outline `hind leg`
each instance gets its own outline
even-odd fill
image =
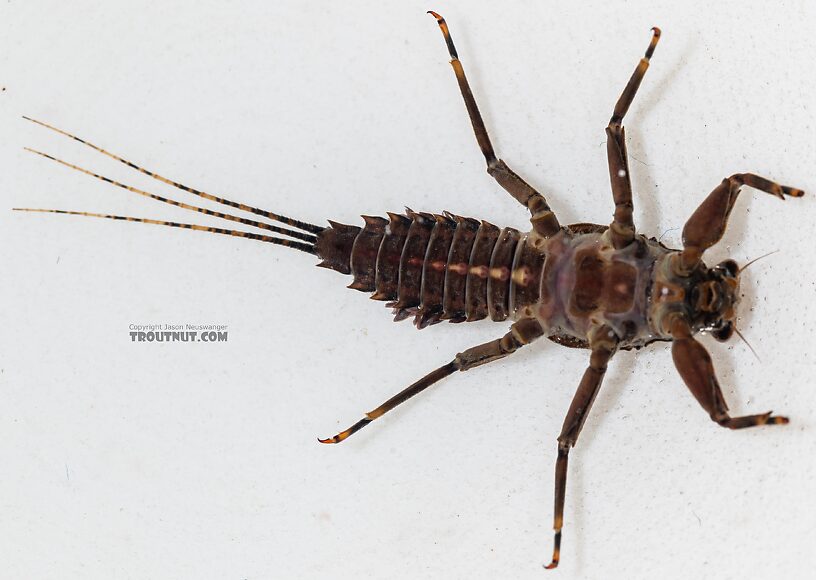
[[[523,346],[528,344],[544,334],[540,324],[535,319],[522,319],[513,324],[510,331],[503,337],[468,349],[460,353],[449,363],[429,373],[370,412],[366,413],[365,417],[347,429],[330,438],[319,439],[320,443],[334,444],[339,443],[402,403],[423,391],[437,382],[457,371],[467,371],[478,366],[498,360],[511,354]]]
[[[560,231],[560,224],[543,196],[507,166],[504,161],[496,157],[485,126],[462,66],[445,20],[436,12],[428,12],[435,17],[445,38],[451,59],[451,64],[454,70],[473,128],[478,144],[486,160],[488,173],[515,199],[530,210],[533,230],[543,237],[549,237]]]

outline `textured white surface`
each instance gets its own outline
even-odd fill
[[[10,578],[732,578],[807,577],[816,566],[814,553],[816,457],[813,331],[816,266],[814,255],[816,12],[813,2],[720,2],[692,7],[680,2],[579,3],[519,2],[307,2],[159,2],[137,7],[129,2],[17,2],[0,5],[0,156],[2,295],[0,299],[0,540],[3,575]],[[436,25],[426,9],[445,14],[499,155],[546,195],[563,222],[609,222],[612,210],[602,132],[617,98],[648,42],[651,25],[665,33],[626,123],[639,228],[677,247],[685,218],[723,176],[751,170],[809,191],[807,199],[783,202],[746,189],[738,202],[726,239],[707,256],[712,263],[730,255],[741,262],[777,248],[782,251],[747,271],[741,325],[763,362],[739,343],[709,344],[734,415],[772,410],[792,417],[787,427],[728,432],[712,424],[678,379],[665,345],[616,357],[571,461],[562,567],[548,574],[555,439],[587,356],[543,341],[509,360],[452,377],[338,447],[317,445],[316,437],[330,435],[458,351],[503,334],[504,324],[439,325],[418,334],[408,322],[395,326],[383,306],[345,288],[346,278],[314,267],[308,256],[253,242],[140,225],[8,212],[14,206],[55,207],[214,223],[106,185],[22,151],[28,145],[156,192],[176,193],[60,136],[21,120],[23,114],[51,122],[182,182],[320,224],[327,218],[358,224],[357,214],[401,209],[448,210],[526,229],[526,215],[486,174]],[[129,323],[228,323],[227,344],[131,344]]]

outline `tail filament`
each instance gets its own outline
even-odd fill
[[[26,148],[26,150],[95,178],[140,195],[181,208],[287,236],[293,240],[273,236],[206,226],[160,220],[86,212],[49,209],[14,208],[15,211],[22,211],[84,216],[127,221],[196,230],[257,240],[293,248],[312,254],[316,254],[314,246],[317,239],[314,234],[324,231],[322,227],[207,193],[169,179],[139,166],[92,143],[43,122],[24,116],[23,118],[79,142],[152,178],[186,192],[217,203],[254,214],[289,226],[288,228],[212,210],[171,199],[116,181],[34,149]]]

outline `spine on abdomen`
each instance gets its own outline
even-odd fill
[[[459,322],[480,320],[488,316],[495,321],[506,320],[515,310],[534,303],[538,298],[544,256],[525,243],[527,238],[512,228],[501,229],[487,222],[445,213],[441,215],[407,211],[405,215],[389,213],[387,218],[364,216],[364,228],[334,222],[317,234],[316,251],[322,261],[317,265],[352,275],[354,279],[349,288],[373,293],[372,299],[386,301],[394,311],[396,322],[412,316],[419,329],[444,320]]]

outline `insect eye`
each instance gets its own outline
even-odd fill
[[[735,261],[730,259],[726,260],[719,264],[719,267],[725,270],[732,277],[736,277],[739,271],[739,267]]]
[[[733,334],[734,330],[732,321],[729,321],[719,328],[711,332],[711,335],[717,340],[721,342],[727,341]]]

